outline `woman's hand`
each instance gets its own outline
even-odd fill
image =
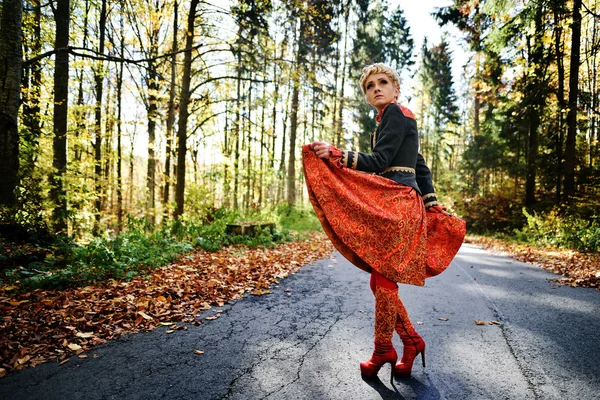
[[[426,211],[436,213],[441,213],[447,216],[452,215],[447,212],[445,207],[439,205],[435,205],[435,206],[428,207]]]
[[[314,141],[311,145],[311,149],[315,152],[318,157],[324,159],[328,159],[330,156],[330,146],[328,143],[320,141]]]

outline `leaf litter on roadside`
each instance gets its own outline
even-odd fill
[[[555,281],[560,284],[575,287],[579,286],[584,287],[594,287],[600,290],[600,254],[582,253],[577,251],[561,249],[545,249],[533,247],[529,245],[518,244],[507,242],[494,238],[479,236],[467,236],[464,242],[474,244],[493,251],[504,253],[520,261],[535,264],[553,273],[559,274],[564,276],[564,278],[556,278]]]
[[[172,331],[188,328],[176,324],[180,322],[197,325],[201,322],[195,318],[202,312],[240,298],[246,293],[256,295],[268,294],[273,283],[295,272],[303,265],[331,256],[334,248],[324,234],[315,234],[308,240],[281,244],[271,249],[252,249],[240,246],[231,246],[212,253],[201,250],[181,257],[176,263],[153,271],[145,278],[137,277],[128,282],[111,281],[100,286],[90,286],[59,291],[39,289],[24,293],[17,292],[14,286],[0,286],[0,378],[13,371],[57,359],[62,365],[73,355],[79,355],[95,346],[129,333],[153,330],[161,325]],[[218,318],[220,309],[206,320]]]

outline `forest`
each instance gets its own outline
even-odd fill
[[[296,232],[318,228],[304,189],[299,147],[318,138],[342,148],[369,151],[369,136],[375,127],[374,112],[364,101],[357,82],[364,65],[380,61],[414,77],[415,113],[420,129],[421,151],[430,166],[441,204],[467,221],[471,233],[501,234],[537,244],[597,253],[600,248],[600,155],[599,98],[600,4],[597,0],[455,0],[433,12],[439,26],[457,28],[460,38],[442,37],[439,43],[415,43],[402,7],[383,0],[233,0],[229,1],[171,0],[3,0],[1,6],[0,45],[0,227],[5,243],[0,260],[7,262],[6,278],[31,276],[33,287],[52,278],[57,287],[109,276],[132,277],[131,264],[161,264],[193,248],[217,249],[231,242],[261,245],[288,239]],[[226,222],[271,221],[278,223],[277,231],[251,238],[224,235]],[[14,255],[27,250],[8,247],[8,237],[35,237],[42,254],[27,266]],[[459,81],[453,78],[450,40],[458,40],[470,56]],[[60,265],[111,265],[105,276],[89,269],[65,275],[42,273]]]

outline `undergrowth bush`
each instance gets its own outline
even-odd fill
[[[571,249],[586,252],[600,252],[600,217],[584,218],[574,215],[561,215],[558,210],[554,209],[547,213],[531,214],[524,208],[523,213],[527,219],[527,224],[521,229],[515,231],[515,235],[518,240],[530,243],[534,242],[539,245]]]
[[[22,290],[29,290],[37,288],[53,288],[58,289],[89,284],[110,279],[125,280],[144,274],[152,268],[166,265],[182,254],[197,249],[216,251],[225,246],[236,244],[252,247],[271,247],[281,242],[292,240],[290,230],[306,231],[315,227],[316,216],[306,211],[291,208],[280,217],[281,230],[263,229],[252,236],[242,235],[227,235],[226,230],[227,224],[255,218],[264,220],[265,216],[257,215],[246,217],[236,213],[221,209],[215,209],[199,218],[195,218],[187,214],[181,219],[167,222],[157,229],[144,219],[128,218],[127,228],[113,238],[102,237],[94,239],[86,245],[81,245],[68,237],[56,237],[53,243],[43,249],[44,256],[33,261],[14,266],[4,272],[4,280],[17,283]]]
[[[484,196],[478,196],[471,198],[466,198],[462,204],[457,203],[457,213],[466,221],[469,232],[475,233],[496,232],[510,232],[514,229],[522,226],[526,223],[526,219],[521,210],[521,206],[514,201],[514,196],[509,193],[497,192],[499,193],[491,193]]]
[[[300,232],[299,233],[321,231],[322,228],[320,223],[312,208],[300,208],[284,204],[277,207],[275,211],[280,224],[284,230]]]

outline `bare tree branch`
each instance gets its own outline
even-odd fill
[[[23,67],[28,66],[40,60],[51,56],[59,52],[66,51],[75,56],[93,59],[103,61],[108,61],[124,63],[137,64],[145,63],[149,61],[157,60],[169,57],[173,55],[183,53],[189,50],[196,50],[204,46],[204,44],[199,44],[189,49],[183,49],[173,52],[165,53],[154,57],[135,59],[113,56],[99,53],[98,51],[92,49],[80,47],[70,46],[64,48],[54,49],[38,55],[23,62]],[[91,54],[81,53],[81,51],[92,53]],[[221,49],[221,51],[229,51],[225,50]]]

